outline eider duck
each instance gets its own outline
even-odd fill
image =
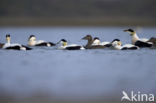
[[[116,50],[135,50],[139,49],[139,47],[131,44],[126,44],[122,46],[122,42],[118,39],[114,39],[112,42],[112,48]]]
[[[9,34],[7,34],[6,37],[6,42],[3,46],[2,48],[4,49],[11,50],[30,50],[33,49],[26,46],[16,43],[11,43],[11,38]]]
[[[131,29],[128,29],[123,31],[126,32],[130,33],[130,34],[132,38],[132,44],[137,46],[140,47],[149,47],[156,46],[156,38],[153,38],[153,37],[150,39],[140,39],[137,35],[135,31]]]
[[[48,47],[55,46],[55,44],[51,42],[47,42],[43,40],[36,40],[36,39],[35,35],[30,35],[29,39],[28,40],[28,45],[31,46],[44,46]]]
[[[91,35],[87,35],[81,39],[86,40],[88,41],[85,47],[87,49],[103,49],[107,47],[103,45],[91,45],[93,44],[93,40]]]
[[[109,42],[101,42],[99,38],[98,37],[94,37],[94,39],[92,45],[102,45],[108,47],[112,46],[111,45],[111,43]]]
[[[61,39],[57,44],[61,43],[61,46],[57,49],[66,50],[81,50],[86,49],[84,47],[76,44],[72,44],[68,45],[67,40],[63,39]]]

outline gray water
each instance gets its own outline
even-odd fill
[[[63,98],[82,98],[106,96],[116,95],[117,96],[122,97],[122,92],[123,90],[128,92],[132,91],[144,93],[156,93],[156,49],[142,49],[133,51],[129,51],[107,50],[106,49],[100,50],[82,50],[72,51],[62,50],[58,50],[54,47],[50,48],[35,48],[31,51],[0,50],[0,95],[8,95],[20,97],[24,97],[31,96],[37,93],[41,93]],[[56,43],[62,38],[66,39],[71,43],[85,45],[86,41],[80,39],[88,34],[99,37],[103,41],[111,41],[116,38],[118,38],[124,43],[131,43],[131,39],[129,35],[122,30],[129,28],[127,27],[42,27],[22,27],[18,28],[6,27],[0,27],[0,42],[5,42],[5,34],[10,33],[12,38],[12,43],[19,43],[27,45],[27,41],[28,37],[32,34],[36,35],[37,39],[49,41]],[[156,37],[156,28],[141,28],[137,31],[139,36],[145,38]]]

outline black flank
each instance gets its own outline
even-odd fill
[[[153,44],[146,42],[140,41],[136,41],[135,45],[139,47],[152,47],[153,45]]]
[[[31,50],[33,49],[24,45],[21,46],[26,48],[26,50]]]
[[[80,50],[81,46],[74,46],[72,47],[66,47],[67,50]]]
[[[20,50],[20,46],[12,46],[14,47],[8,47],[4,49],[11,50]]]

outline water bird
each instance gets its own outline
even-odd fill
[[[83,46],[87,49],[103,49],[107,47],[104,45],[93,45],[94,40],[93,40],[91,35],[87,35],[81,39],[86,40],[88,41],[86,45],[87,46]]]
[[[100,37],[94,37],[92,45],[100,45],[108,47],[112,46],[111,45],[111,43],[109,42],[101,42],[99,38]]]
[[[126,29],[128,30],[124,30],[124,32],[127,32],[131,35],[132,39],[132,44],[137,46],[140,47],[150,47],[155,46],[156,48],[156,38],[153,37],[149,39],[143,38],[142,39],[138,37],[137,33],[133,30],[131,29]]]
[[[35,35],[30,35],[29,39],[28,40],[28,45],[31,46],[44,46],[49,47],[57,45],[51,42],[47,42],[43,40],[36,40],[36,39]]]
[[[6,42],[3,46],[2,48],[4,49],[13,50],[31,50],[32,48],[27,47],[27,46],[16,43],[11,43],[11,38],[10,34],[7,34],[6,37]]]
[[[76,44],[72,44],[68,45],[67,40],[63,39],[61,39],[57,44],[61,43],[61,46],[57,49],[68,50],[81,50],[86,49],[84,47]]]
[[[112,48],[116,50],[135,50],[139,49],[139,47],[132,44],[126,44],[122,46],[122,42],[118,39],[114,39],[112,42]]]

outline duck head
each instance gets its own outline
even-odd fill
[[[9,43],[10,43],[11,39],[10,34],[7,34],[6,37],[6,42]]]
[[[93,41],[93,44],[100,45],[100,39],[97,37],[95,37]]]
[[[30,35],[30,37],[28,39],[28,45],[30,46],[34,46],[36,43],[36,39],[35,35]]]
[[[132,29],[128,29],[124,30],[124,32],[128,32],[131,36],[135,35],[137,33]]]
[[[90,35],[87,35],[81,39],[85,40],[92,40],[92,36]]]
[[[121,46],[122,44],[122,42],[118,39],[114,39],[112,42],[112,46]]]
[[[61,43],[62,46],[67,46],[68,42],[67,44],[67,40],[63,39],[61,39],[57,44]]]

